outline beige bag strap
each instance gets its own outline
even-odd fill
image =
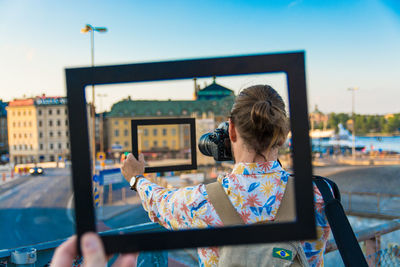
[[[225,226],[237,225],[241,225],[245,224],[239,215],[226,194],[221,184],[217,181],[218,182],[211,183],[206,185],[206,190],[210,201],[224,225]]]
[[[210,201],[225,226],[235,225],[239,225],[244,224],[243,220],[237,212],[235,208],[232,204],[229,198],[226,194],[222,186],[219,182],[215,182],[206,185],[206,190]],[[287,222],[294,221],[296,217],[294,199],[294,178],[289,176],[284,195],[279,208],[274,222]]]

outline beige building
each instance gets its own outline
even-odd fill
[[[48,97],[44,96],[34,98],[14,100],[10,102],[7,109],[10,162],[15,164],[24,163],[33,163],[47,161],[58,161],[70,158],[69,157],[70,150],[68,120],[68,113],[66,103],[66,98],[60,97]]]

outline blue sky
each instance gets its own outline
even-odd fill
[[[87,23],[97,26],[106,26],[109,30],[106,34],[95,34],[95,65],[103,65],[174,59],[247,54],[299,50],[306,50],[307,82],[309,103],[312,108],[316,103],[322,111],[351,112],[351,99],[347,87],[359,86],[356,98],[356,110],[361,113],[377,113],[400,112],[400,82],[398,78],[400,71],[400,4],[395,1],[378,1],[374,0],[356,1],[277,1],[66,1],[40,1],[0,0],[0,98],[5,100],[44,93],[51,95],[65,95],[64,67],[90,65],[89,35],[80,34],[80,29]],[[110,98],[104,100],[105,107],[115,100]],[[176,95],[176,99],[190,97],[192,93],[186,95]],[[160,91],[159,97],[166,98],[172,97]]]

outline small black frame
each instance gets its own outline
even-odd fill
[[[173,171],[192,170],[197,169],[196,139],[195,122],[195,118],[170,118],[166,119],[135,119],[131,120],[132,151],[133,155],[138,159],[138,127],[144,125],[176,125],[180,124],[189,125],[190,128],[191,164],[183,165],[176,165],[153,167],[145,167],[145,173],[164,172],[169,171]]]
[[[105,248],[107,253],[172,249],[240,244],[249,243],[264,243],[282,241],[312,239],[316,237],[316,232],[313,199],[312,175],[305,73],[305,52],[299,52],[266,54],[212,58],[158,62],[66,69],[66,83],[68,103],[72,169],[76,225],[76,230],[79,240],[83,233],[90,231],[96,231],[95,216],[93,203],[92,180],[86,110],[85,86],[92,85],[139,82],[199,78],[217,76],[229,76],[251,74],[261,74],[283,72],[287,75],[291,129],[292,134],[293,168],[295,176],[295,195],[297,220],[293,222],[251,225],[198,230],[198,229],[189,230],[102,236]]]

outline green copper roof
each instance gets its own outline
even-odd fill
[[[218,84],[214,81],[212,84],[199,91],[198,90],[197,96],[199,100],[205,100],[220,99],[226,96],[234,96],[234,92],[231,90]]]
[[[195,113],[199,114],[211,112],[216,116],[228,116],[234,102],[234,96],[229,96],[218,100],[200,100],[172,101],[170,100],[166,101],[150,100],[136,100],[126,99],[118,102],[113,105],[111,111],[106,114],[107,117],[121,117],[144,116],[189,116]]]

